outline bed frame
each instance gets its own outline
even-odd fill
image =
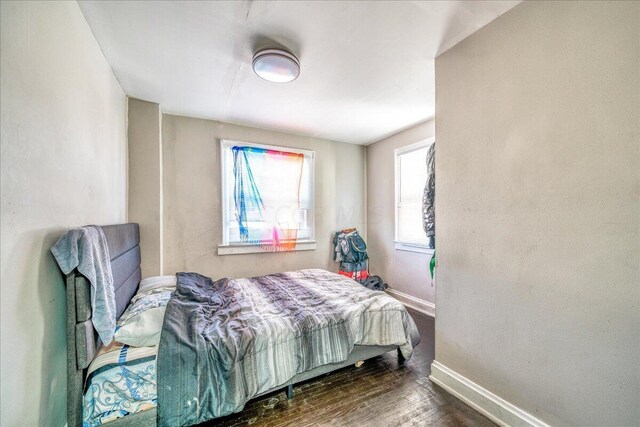
[[[67,402],[68,427],[82,426],[82,402],[87,369],[97,352],[101,343],[91,321],[90,285],[86,278],[75,270],[66,276],[67,314]],[[130,223],[106,226],[102,227],[106,238],[110,254],[116,301],[117,317],[122,314],[135,294],[141,281],[139,224]],[[355,346],[347,360],[340,363],[326,365],[298,374],[285,384],[260,394],[256,397],[268,394],[286,387],[289,400],[293,397],[293,385],[379,355],[396,350],[400,359],[402,358],[397,346]],[[106,425],[113,427],[139,427],[156,426],[157,412],[156,408],[116,419]]]

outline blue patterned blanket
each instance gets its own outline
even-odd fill
[[[156,370],[156,347],[132,347],[114,342],[105,353],[99,354],[89,366],[87,380],[87,388],[83,400],[83,427],[95,427],[121,417],[155,407],[157,403]]]

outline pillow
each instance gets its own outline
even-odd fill
[[[174,288],[166,287],[155,288],[136,294],[118,322],[116,331],[114,335],[115,340],[124,344],[135,347],[154,346],[159,343],[166,307]]]
[[[158,346],[160,338],[166,306],[162,306],[147,310],[140,314],[133,317],[122,326],[117,329],[114,335],[114,339],[124,344],[134,347]]]
[[[157,288],[169,287],[175,289],[177,284],[177,279],[175,275],[168,275],[164,276],[157,276],[146,278],[141,281],[139,285],[138,293],[142,293],[152,289]]]

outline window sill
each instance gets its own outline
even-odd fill
[[[315,250],[317,243],[314,239],[307,241],[302,241],[297,243],[295,249],[284,251],[274,251],[273,249],[266,247],[262,247],[258,245],[244,244],[218,245],[218,255],[232,255],[258,253],[274,253],[287,252],[302,251]]]
[[[433,255],[435,249],[430,249],[423,245],[413,244],[409,243],[395,242],[395,249],[397,250],[411,252],[422,253],[430,255]]]

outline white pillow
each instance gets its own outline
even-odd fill
[[[138,293],[142,293],[155,288],[161,288],[168,287],[176,289],[177,284],[177,279],[175,275],[167,275],[165,276],[155,276],[143,279],[139,285]]]
[[[155,280],[154,283],[147,283],[147,290],[139,290],[132,300],[130,304],[117,322],[117,328],[114,335],[114,339],[121,343],[136,347],[153,346],[159,343],[166,307],[175,287],[164,286],[160,287],[163,282],[166,286],[167,280]]]
[[[149,309],[128,319],[114,334],[114,339],[119,342],[135,347],[155,346],[159,344],[160,338],[166,307],[167,305]]]

